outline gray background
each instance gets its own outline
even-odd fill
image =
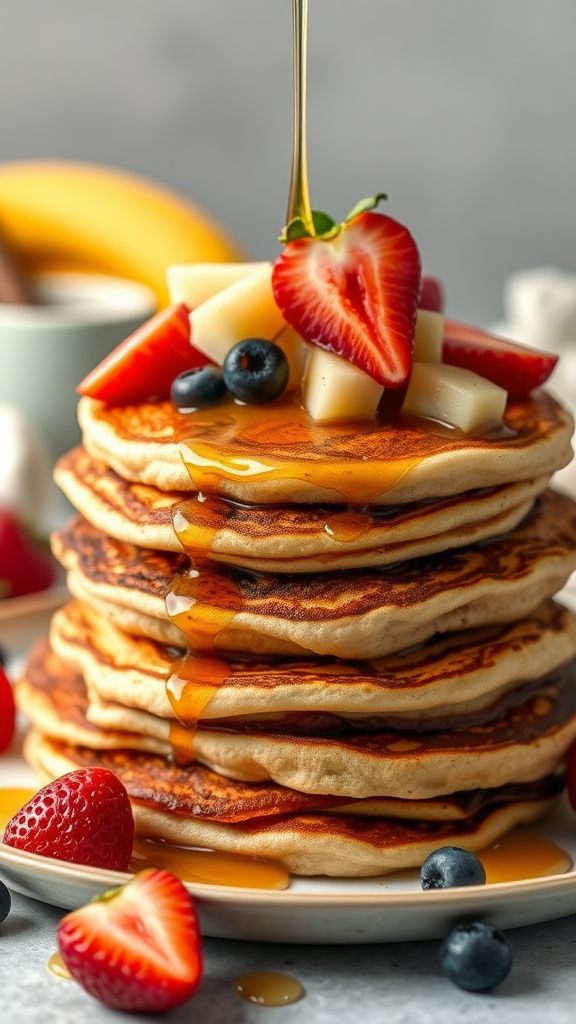
[[[389,213],[408,224],[419,243],[426,268],[446,280],[450,314],[486,323],[501,316],[501,283],[512,270],[551,263],[575,271],[576,207],[576,2],[566,0],[311,0],[309,63],[309,156],[313,205],[340,218],[362,197],[383,189],[390,194]],[[0,160],[46,157],[97,161],[133,169],[183,191],[217,215],[257,258],[274,257],[285,212],[291,147],[291,81],[290,0],[0,0]]]

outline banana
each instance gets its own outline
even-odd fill
[[[165,272],[168,265],[196,262],[234,262],[245,258],[240,248],[218,223],[188,200],[144,178],[104,166],[64,162],[27,161],[0,164],[0,225],[3,237],[26,273],[40,273],[66,270],[108,274],[137,280],[151,287],[157,294],[160,308],[169,303]]]

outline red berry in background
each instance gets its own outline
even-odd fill
[[[21,850],[70,862],[119,871],[127,871],[131,857],[134,837],[134,821],[128,795],[124,786],[113,772],[102,768],[86,768],[72,772],[57,779],[43,788],[8,822],[3,839],[4,843]]]
[[[0,666],[0,753],[5,752],[9,747],[13,737],[15,729],[15,706],[13,692],[11,684],[4,670]]]
[[[445,304],[445,293],[443,284],[439,279],[430,275],[423,275],[421,285],[420,296],[418,302],[418,308],[424,310],[443,313]]]
[[[576,811],[576,741],[571,747],[568,754],[567,765],[567,784],[568,794],[572,808]]]
[[[8,598],[17,597],[43,590],[51,586],[55,578],[55,564],[49,552],[43,549],[32,539],[13,512],[3,508],[0,512],[0,598]]]
[[[58,940],[62,957],[70,973],[88,993],[111,1008],[131,1012],[162,1012],[182,1004],[194,994],[201,980],[202,962],[200,933],[192,898],[178,879],[164,870],[147,870],[138,874],[124,886],[109,892],[63,918],[58,929]]]

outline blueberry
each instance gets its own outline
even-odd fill
[[[0,924],[2,924],[9,914],[11,909],[11,898],[9,890],[4,883],[0,881]]]
[[[241,401],[248,404],[260,404],[269,402],[281,395],[288,382],[289,368],[285,353],[275,343],[251,337],[240,342],[228,352],[223,365],[223,374],[226,385],[233,395]]]
[[[464,990],[478,992],[489,990],[502,982],[509,974],[513,961],[513,953],[511,945],[503,934],[491,924],[483,922],[472,922],[457,925],[443,940],[440,950],[440,960],[443,971],[450,980]]]
[[[420,879],[422,889],[441,889],[456,886],[464,886],[484,884],[486,880],[485,872],[481,863],[473,853],[457,847],[444,847],[433,852],[424,862],[421,869]]]
[[[170,396],[173,404],[177,409],[184,410],[207,407],[221,401],[226,392],[226,386],[224,382],[222,372],[218,367],[210,366],[204,366],[185,371],[175,378],[171,386]]]

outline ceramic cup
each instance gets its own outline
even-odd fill
[[[62,273],[44,275],[36,280],[34,287],[42,304],[26,306],[0,304],[0,402],[16,407],[38,429],[54,459],[78,443],[80,436],[76,418],[77,395],[75,388],[90,370],[155,311],[157,298],[150,289],[135,282],[106,276]]]

